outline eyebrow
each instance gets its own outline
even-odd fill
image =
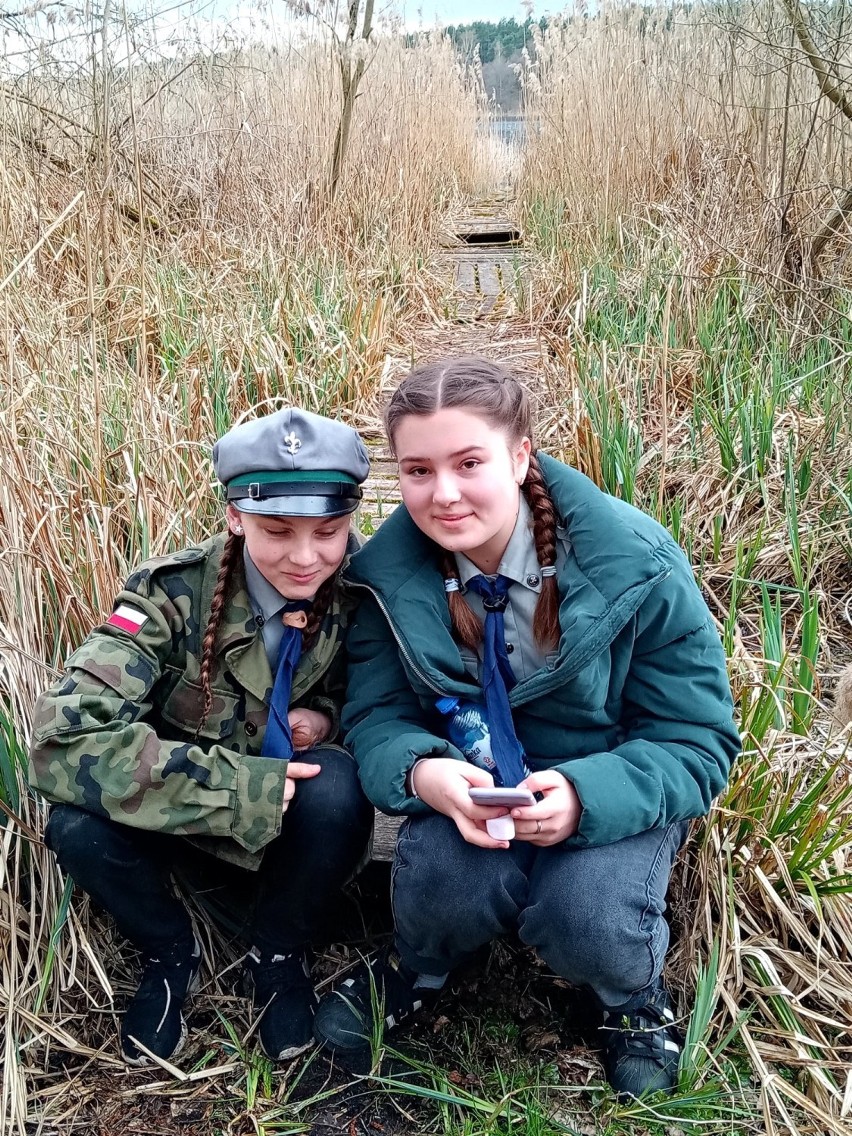
[[[475,445],[471,445],[454,452],[448,456],[452,459],[457,458],[463,455],[475,452],[485,452],[486,447]],[[428,457],[424,457],[404,455],[399,458],[399,463],[408,462],[427,462],[433,460]]]

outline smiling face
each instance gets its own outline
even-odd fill
[[[482,572],[495,572],[513,531],[518,516],[520,488],[528,470],[531,445],[528,436],[513,444],[503,430],[494,427],[478,415],[465,409],[447,408],[428,415],[410,414],[398,421],[393,440],[398,460],[403,501],[418,527],[445,550],[464,553]]]
[[[349,531],[349,515],[331,518],[266,515],[241,512],[229,504],[227,511],[228,526],[233,533],[242,530],[251,560],[264,577],[286,598],[292,600],[312,598],[322,584],[334,574],[341,564],[345,555]]]

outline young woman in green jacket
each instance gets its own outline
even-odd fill
[[[527,394],[506,368],[479,358],[457,358],[416,368],[393,395],[385,418],[404,501],[352,561],[346,577],[365,594],[348,640],[350,678],[343,725],[367,794],[379,809],[408,817],[399,834],[393,871],[394,945],[321,1002],[314,1025],[317,1038],[340,1053],[361,1053],[372,1033],[372,987],[383,997],[387,1024],[396,1025],[442,985],[451,969],[502,932],[516,931],[561,978],[592,989],[603,1011],[605,1068],[611,1085],[623,1097],[674,1086],[681,1044],[673,1003],[660,980],[670,935],[664,915],[668,879],[691,818],[704,815],[723,786],[740,747],[721,644],[685,557],[666,530],[639,510],[601,492],[583,475],[535,450]],[[436,706],[446,696],[487,722],[494,760],[463,752],[449,740],[451,719]],[[474,803],[469,790],[492,787],[496,780],[530,789],[534,803],[509,809]],[[513,838],[492,835],[496,818],[511,816]]]

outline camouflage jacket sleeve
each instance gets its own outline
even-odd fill
[[[154,574],[135,590],[124,590],[117,599],[145,618],[135,633],[107,624],[96,629],[68,661],[66,675],[39,698],[36,708],[30,766],[30,782],[51,802],[69,803],[127,825],[171,834],[229,837],[252,853],[279,834],[287,763],[246,752],[245,738],[216,697],[210,718],[216,727],[203,737],[168,738],[168,715],[161,717],[161,692],[176,681],[183,667],[175,660],[176,646],[184,640],[190,615],[163,590]],[[234,748],[212,739],[223,736]]]

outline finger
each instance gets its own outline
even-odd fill
[[[464,840],[476,846],[488,849],[508,849],[510,844],[506,841],[496,840],[488,834],[485,830],[472,823],[464,816],[455,818],[457,827]]]
[[[566,778],[561,774],[552,770],[547,770],[531,774],[520,783],[519,787],[527,788],[532,792],[540,792],[553,789],[565,784]]]
[[[461,812],[473,822],[482,824],[487,820],[509,815],[509,810],[502,806],[487,806],[474,804],[468,800],[459,803],[459,808]]]
[[[296,786],[295,782],[289,778],[286,778],[283,799],[285,803],[290,801],[294,797]]]
[[[543,801],[531,806],[527,806],[514,808],[510,811],[513,819],[534,823],[538,820],[544,820],[552,815],[552,807],[547,801]]]
[[[537,845],[547,843],[548,837],[544,829],[540,830],[536,827],[519,830],[516,826],[515,835],[515,839]]]
[[[494,785],[493,776],[486,771],[467,762],[459,762],[459,773],[467,782],[471,786],[491,788]]]
[[[314,777],[321,772],[321,766],[317,764],[291,761],[288,764],[286,776],[289,779],[306,779]]]

